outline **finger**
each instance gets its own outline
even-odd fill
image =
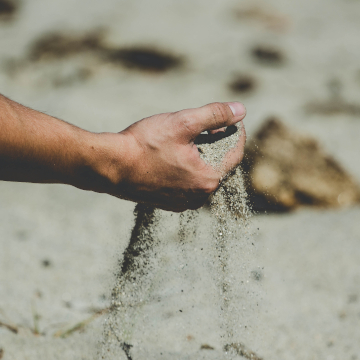
[[[246,110],[243,104],[236,102],[232,102],[230,103],[212,103],[196,109],[189,109],[179,112],[180,115],[179,120],[183,126],[187,131],[188,138],[192,141],[202,132],[206,130],[215,130],[223,127],[232,125],[243,119],[246,114]]]
[[[241,161],[244,155],[244,148],[246,140],[246,135],[245,128],[241,120],[239,131],[241,131],[241,134],[235,147],[229,150],[227,154],[225,156],[220,167],[223,176],[229,172],[237,166]]]

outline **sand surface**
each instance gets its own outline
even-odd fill
[[[229,0],[217,1],[194,0],[190,1],[106,0],[95,2],[80,0],[65,1],[23,0],[13,19],[0,23],[0,92],[19,102],[63,119],[92,131],[120,131],[133,122],[148,115],[202,105],[209,102],[239,100],[245,103],[248,113],[245,124],[250,137],[267,116],[277,115],[289,126],[315,136],[334,157],[360,181],[359,143],[360,124],[359,115],[344,112],[328,115],[306,113],[306,105],[311,102],[331,101],[334,91],[328,85],[335,80],[341,84],[338,96],[355,105],[360,104],[360,3],[355,0],[306,0],[293,2],[276,0],[260,3],[255,11],[251,2]],[[0,346],[3,360],[95,359],[101,338],[104,315],[98,317],[88,325],[64,338],[55,337],[109,306],[117,261],[128,242],[132,225],[134,204],[104,195],[89,193],[65,186],[21,184],[1,182],[0,190],[0,322],[16,326],[18,334],[0,326]],[[243,344],[264,359],[360,359],[360,207],[339,210],[317,211],[305,209],[289,214],[256,216],[253,221],[255,250],[237,261],[246,263],[249,274],[259,273],[250,280],[259,305],[250,312]],[[79,34],[104,28],[106,44],[111,47],[147,45],[182,57],[183,65],[163,73],[149,73],[99,61],[91,54],[80,54],[65,59],[31,63],[26,55],[36,39],[52,32]],[[196,327],[176,332],[177,314],[169,322],[163,321],[157,337],[151,338],[155,349],[165,347],[164,359],[186,359],[179,353],[182,345],[190,342],[199,359],[219,359],[215,336],[195,336]],[[262,63],[252,58],[251,49],[264,44],[280,50],[283,60],[276,64]],[[239,74],[246,74],[254,79],[255,86],[253,92],[236,94],[228,87]],[[164,264],[164,284],[181,285]],[[210,285],[204,281],[197,288],[199,298]],[[215,317],[210,307],[204,307],[204,319]],[[156,306],[149,304],[148,312],[156,319]],[[191,321],[191,314],[183,313],[183,322]],[[199,350],[205,343],[215,350]],[[173,323],[174,335],[166,326]]]

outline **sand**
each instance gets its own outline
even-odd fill
[[[360,123],[357,116],[346,111],[330,115],[307,112],[309,103],[327,101],[331,95],[327,84],[335,78],[341,81],[341,95],[348,103],[357,104],[360,95],[359,64],[360,7],[357,1],[340,1],[310,0],[291,2],[272,0],[262,6],[267,16],[248,10],[251,3],[231,1],[187,1],[177,2],[121,1],[107,0],[91,4],[82,0],[58,2],[39,0],[35,2],[23,1],[14,19],[0,25],[0,92],[31,107],[59,117],[93,131],[119,131],[138,119],[152,114],[202,105],[214,101],[244,101],[249,115],[244,121],[249,137],[266,117],[275,115],[290,126],[315,136],[341,164],[360,181],[360,168],[358,160]],[[127,245],[133,223],[133,204],[103,195],[84,192],[64,186],[0,183],[0,321],[13,324],[19,328],[18,335],[0,326],[0,346],[3,350],[3,359],[95,359],[104,316],[99,317],[80,331],[75,331],[66,338],[55,338],[54,334],[68,329],[93,315],[94,311],[108,307],[117,259]],[[254,255],[247,260],[254,276],[249,280],[263,298],[247,321],[248,330],[242,340],[246,347],[264,359],[360,359],[359,222],[360,208],[354,207],[337,211],[300,210],[292,214],[259,216],[253,219],[255,229],[259,228],[254,243]],[[107,28],[107,41],[111,46],[150,45],[184,57],[183,66],[164,73],[151,73],[103,63],[90,55],[73,57],[56,62],[34,63],[24,61],[29,47],[38,37],[53,31],[85,32],[96,28]],[[167,359],[176,359],[178,349],[189,344],[205,359],[217,358],[218,345],[213,331],[201,332],[181,330],[172,337],[165,325],[187,324],[192,318],[190,311],[186,317],[164,311],[170,316],[159,319],[160,333],[149,334],[148,342],[164,341],[169,348]],[[274,47],[283,54],[283,62],[259,62],[252,57],[252,48],[264,44]],[[240,73],[253,77],[256,85],[251,92],[233,93],[229,86]],[[163,287],[176,289],[167,295],[176,305],[176,291],[182,291],[169,264],[163,267]],[[192,296],[196,299],[206,298],[207,282],[199,282]],[[215,315],[210,305],[201,310],[203,325]],[[234,8],[244,8],[251,16],[238,20]],[[155,318],[159,311],[155,303],[147,309]],[[37,325],[38,335],[34,335],[34,313],[40,316]],[[274,17],[284,19],[280,28],[272,25]],[[12,66],[9,59],[20,61],[21,66]],[[91,76],[81,76],[85,67]],[[194,259],[193,270],[201,271]]]
[[[249,308],[257,301],[255,293],[247,284],[252,270],[244,265],[248,258],[253,256],[251,243],[254,239],[249,231],[249,221],[252,215],[247,200],[242,170],[238,167],[225,178],[209,200],[210,204],[210,211],[198,210],[184,212],[180,215],[170,213],[171,221],[166,221],[169,217],[169,213],[143,204],[136,204],[134,212],[135,222],[127,248],[119,258],[115,282],[111,295],[111,306],[104,322],[104,332],[99,351],[99,359],[149,359],[149,352],[153,352],[154,358],[171,353],[171,346],[159,336],[156,341],[148,342],[149,333],[154,334],[167,330],[170,338],[178,335],[179,329],[173,330],[170,323],[159,324],[159,319],[173,317],[177,311],[182,318],[189,318],[189,307],[192,315],[182,330],[186,332],[180,337],[195,340],[194,335],[186,334],[191,331],[202,332],[205,339],[211,335],[207,324],[204,328],[204,323],[199,315],[204,307],[212,307],[212,330],[217,346],[217,358],[233,360],[241,355],[256,359],[257,355],[239,341],[243,339],[244,317],[252,316]],[[234,126],[234,133],[218,133],[221,138],[214,142],[213,135],[202,135],[203,142],[197,141],[200,157],[216,171],[220,170],[226,160],[225,155],[236,146],[243,131],[240,126]],[[177,344],[179,358],[198,359],[202,350],[215,350],[215,347],[207,344],[198,344],[196,351],[189,340],[187,346]],[[164,287],[164,264],[167,269],[170,262],[174,272],[174,280],[182,287],[193,288],[177,291],[172,287]],[[212,290],[207,292],[207,297],[200,302],[193,295],[199,281]],[[169,312],[169,299],[163,294],[171,291],[178,302]],[[194,253],[200,248],[199,260],[194,258]],[[171,252],[171,260],[164,258],[164,254]],[[149,311],[156,303],[157,312]],[[178,233],[174,237],[173,228],[178,228]],[[204,276],[205,272],[211,273],[210,277]],[[196,272],[197,282],[192,281]],[[204,235],[208,244],[203,244]],[[205,222],[207,229],[200,226]]]

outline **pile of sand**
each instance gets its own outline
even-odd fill
[[[313,206],[321,208],[327,208],[353,205],[360,202],[360,188],[355,181],[332,156],[325,153],[317,141],[312,137],[294,132],[277,119],[271,118],[264,123],[246,147],[245,156],[242,166],[247,177],[247,188],[251,203],[255,211],[287,211],[303,206]]]

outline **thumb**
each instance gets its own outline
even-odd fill
[[[246,114],[245,106],[239,102],[222,103],[218,102],[216,103],[212,103],[196,109],[189,109],[181,111],[181,120],[190,134],[191,141],[193,140],[202,132],[206,130],[214,130],[235,124],[244,118]]]

